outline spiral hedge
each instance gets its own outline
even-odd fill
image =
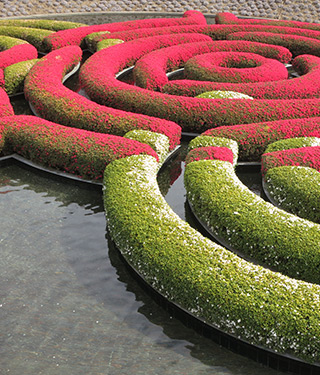
[[[0,151],[4,156],[15,152],[35,162],[88,179],[103,180],[104,203],[108,228],[112,238],[128,263],[156,290],[172,302],[213,327],[253,345],[311,364],[318,371],[320,363],[320,299],[319,270],[320,228],[318,223],[319,199],[318,187],[307,181],[319,181],[319,146],[308,143],[307,137],[320,138],[319,60],[317,49],[320,37],[320,28],[315,24],[285,21],[241,20],[228,13],[218,13],[215,25],[207,25],[201,12],[187,11],[182,18],[151,19],[95,25],[59,24],[34,21],[0,24],[0,34],[25,40],[22,46],[48,52],[44,57],[30,55],[3,67],[0,94]],[[206,238],[177,216],[166,203],[160,192],[156,177],[166,155],[177,147],[183,132],[202,134],[190,142],[186,165],[185,182],[189,201],[197,217],[224,245],[219,245]],[[298,194],[300,203],[289,213],[257,197],[239,182],[235,169],[238,162],[262,161],[265,184],[273,187],[270,192],[281,190],[279,195],[271,193],[276,204],[287,199],[286,210],[293,205],[292,195]],[[245,68],[235,63],[236,56],[244,56],[247,73],[242,75],[243,83],[215,82],[215,74],[205,69],[211,81],[169,80],[167,73],[172,70],[212,65],[212,53],[232,77]],[[22,63],[24,67],[19,84],[37,116],[15,115],[8,96],[13,92],[13,74],[6,74],[6,70]],[[93,53],[80,68],[81,91],[75,92],[63,85],[64,77],[75,70],[82,60],[82,49],[89,48]],[[252,100],[196,97],[219,84],[219,90],[234,91],[252,96]],[[268,82],[268,67],[261,68],[259,82],[253,79],[255,66],[266,64],[266,58],[272,67],[279,67],[280,74]],[[258,41],[238,40],[240,33],[273,33],[272,37],[262,39],[253,34]],[[298,190],[292,182],[297,169],[302,171],[298,178],[301,185],[307,184],[312,193],[307,197],[307,188]],[[96,53],[98,42],[115,39],[124,41],[120,44],[100,46]],[[126,83],[116,77],[133,68],[132,78]],[[20,58],[15,45],[8,48],[9,57]],[[299,77],[289,76],[284,64],[290,64]],[[241,258],[226,247],[240,251],[248,260]],[[285,46],[274,45],[279,39],[287,41]],[[292,138],[304,139],[298,148]],[[295,168],[294,172],[280,172],[289,168]],[[251,257],[262,264],[251,263]],[[281,139],[281,145],[271,145]],[[250,58],[254,63],[248,68]]]

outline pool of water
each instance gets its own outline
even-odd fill
[[[0,302],[1,374],[66,374],[70,375],[91,374],[121,375],[126,374],[164,374],[261,375],[275,375],[279,373],[230,352],[186,327],[155,303],[128,271],[108,235],[104,216],[101,190],[91,187],[87,188],[41,176],[37,173],[15,165],[0,168],[1,251],[0,266],[1,298]],[[188,217],[182,179],[183,164],[179,156],[164,170],[159,178],[159,183],[168,201],[181,216]]]

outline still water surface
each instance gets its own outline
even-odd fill
[[[0,374],[29,375],[43,374],[94,375],[146,374],[165,375],[179,374],[194,375],[276,375],[280,374],[226,350],[187,328],[157,305],[128,272],[107,234],[102,202],[102,191],[91,188],[82,188],[46,177],[17,166],[0,167],[0,204],[1,220],[0,297],[1,341],[0,354]],[[181,174],[181,163],[179,159],[159,176],[159,183],[169,202],[181,216],[185,216],[185,196]]]

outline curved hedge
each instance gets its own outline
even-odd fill
[[[278,140],[297,137],[320,137],[320,117],[313,117],[311,118],[305,118],[289,120],[283,120],[268,122],[234,125],[236,126],[225,126],[208,130],[201,135],[216,137],[222,137],[232,139],[238,143],[239,151],[239,161],[260,161],[261,157],[268,145]]]
[[[106,165],[111,162],[117,159],[132,155],[139,155],[143,153],[151,155],[157,159],[157,155],[150,146],[133,140],[107,134],[103,134],[64,126],[54,123],[32,116],[20,115],[22,116],[9,116],[0,118],[0,130],[2,138],[4,142],[2,152],[8,154],[15,152],[30,160],[49,167],[75,174],[81,178],[92,179],[101,179]]]
[[[290,62],[292,56],[290,52],[286,49],[258,43],[225,41],[211,41],[210,38],[208,42],[203,42],[174,46],[154,51],[147,54],[136,61],[134,69],[134,77],[137,85],[150,90],[155,90],[160,89],[169,82],[166,72],[172,70],[182,67],[189,59],[199,54],[204,54],[216,52],[241,52],[256,53],[266,57],[276,59],[284,63]],[[139,41],[131,42],[132,45],[138,45]]]
[[[312,362],[319,360],[320,310],[320,290],[318,286],[295,280],[247,262],[203,237],[175,214],[166,203],[159,190],[156,181],[156,173],[158,166],[154,158],[146,156],[134,156],[116,161],[107,166],[104,176],[104,202],[108,227],[112,238],[126,259],[144,278],[153,287],[171,301],[177,304],[216,327],[251,343],[284,353],[289,353]],[[202,162],[192,162],[189,166],[195,165]],[[204,161],[210,163],[214,161]]]
[[[9,66],[10,65],[23,61],[28,60],[35,59],[38,57],[38,53],[36,48],[30,44],[26,43],[27,44],[19,44],[12,47],[6,50],[0,52],[0,68],[3,69]]]
[[[282,46],[289,49],[293,56],[295,57],[302,54],[309,54],[320,57],[320,40],[310,38],[296,35],[278,34],[267,32],[239,32],[237,33],[232,33],[227,36],[227,40],[244,40]]]
[[[207,82],[184,80],[174,80],[170,82],[163,87],[162,91],[173,95],[196,96],[204,92],[212,90],[229,90],[240,92],[258,99],[291,99],[314,98],[319,97],[320,58],[310,55],[300,55],[293,60],[293,68],[302,76],[292,79],[286,79],[278,81],[262,82],[249,83]],[[269,77],[266,71],[266,77]]]
[[[276,167],[287,165],[296,166],[294,165],[299,165],[316,169],[318,171],[320,171],[320,146],[315,146],[313,147],[306,147],[296,148],[285,150],[276,151],[263,154],[261,160],[261,170],[263,175],[270,169]]]
[[[320,223],[320,172],[312,168],[299,166],[280,166],[268,170],[264,177],[264,189],[270,198],[271,202],[283,209],[305,219]]]
[[[33,67],[35,63],[39,61],[38,59],[30,59],[32,60],[23,61],[7,66],[4,70],[4,88],[8,95],[13,95],[23,93],[24,87],[24,81],[31,68]]]
[[[0,26],[0,35],[4,35],[9,36],[20,39],[25,40],[37,48],[38,51],[43,52],[45,51],[44,40],[46,37],[54,33],[52,30],[40,29],[27,27],[11,26]]]
[[[295,28],[318,30],[320,31],[320,25],[316,23],[312,23],[296,21],[288,20],[277,20],[251,19],[245,18],[247,19],[241,19],[229,12],[220,12],[216,14],[215,20],[217,24],[247,24],[245,25],[251,24],[270,25],[283,26],[287,26]]]
[[[177,25],[199,24],[200,25],[206,24],[206,20],[201,12],[189,10],[184,13],[182,18],[159,18],[138,20],[105,24],[80,27],[76,29],[58,31],[54,34],[47,37],[44,41],[46,47],[46,51],[62,48],[71,44],[80,46],[86,36],[94,32],[107,31],[111,32],[129,30],[141,28],[146,28],[161,27]]]
[[[9,99],[8,95],[4,89],[0,87],[0,120],[1,118],[1,117],[6,116],[14,115],[14,111]]]
[[[320,226],[287,213],[266,202],[255,194],[242,184],[236,175],[233,167],[230,163],[213,160],[202,160],[187,164],[185,172],[185,183],[188,200],[200,221],[204,223],[210,232],[228,246],[277,270],[292,277],[316,283],[320,282],[319,266],[320,262]]]
[[[43,29],[57,31],[66,29],[77,28],[82,26],[86,26],[85,24],[66,21],[51,20],[39,19],[0,19],[0,26],[8,26],[23,27],[27,27],[39,29]]]
[[[71,70],[80,62],[82,55],[81,49],[77,46],[70,46],[51,52],[35,64],[26,78],[24,91],[26,98],[30,102],[37,113],[48,120],[68,126],[104,133],[111,133],[115,135],[123,135],[131,130],[138,129],[149,130],[165,134],[170,140],[170,145],[173,149],[180,141],[181,130],[179,126],[171,122],[158,119],[133,113],[129,113],[99,105],[65,87],[62,83],[63,76]]]
[[[217,52],[215,53],[203,54],[195,56],[188,60],[184,66],[184,77],[187,79],[204,81],[227,82],[239,83],[242,82],[260,82],[284,80],[288,78],[288,72],[284,64],[274,59],[268,59],[255,53],[235,52]]]

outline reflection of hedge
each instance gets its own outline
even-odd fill
[[[203,133],[203,135],[229,138],[234,140],[238,143],[239,149],[239,161],[260,161],[261,156],[268,145],[280,139],[299,137],[320,137],[320,117],[313,117],[311,118],[305,118],[290,120],[281,120],[270,122],[257,123],[231,126],[227,126],[209,130]]]
[[[106,134],[97,133],[63,126],[32,116],[25,116],[11,116],[0,118],[0,130],[4,139],[4,143],[3,147],[4,153],[10,153],[15,152],[31,160],[46,166],[72,173],[84,178],[91,179],[101,179],[106,165],[112,161],[131,155],[145,153],[157,157],[156,153],[149,146],[133,140]]]
[[[290,276],[312,282],[320,283],[319,265],[320,261],[320,251],[319,247],[320,235],[320,227],[276,208],[256,195],[243,185],[237,177],[231,163],[214,160],[203,160],[187,164],[185,174],[185,181],[188,199],[198,218],[208,227],[211,232],[229,246]]]
[[[165,134],[170,140],[171,148],[174,148],[180,139],[181,130],[179,126],[173,123],[159,119],[132,113],[128,113],[96,104],[65,87],[61,82],[65,74],[74,68],[81,61],[82,51],[78,46],[70,46],[52,52],[45,56],[32,68],[25,81],[25,97],[30,101],[37,113],[48,120],[69,126],[104,133],[111,133],[117,135],[123,135],[129,131],[136,129],[149,130]]]
[[[67,46],[71,44],[80,46],[86,36],[92,33],[104,31],[112,32],[129,30],[141,28],[147,28],[171,26],[175,25],[202,24],[206,24],[206,20],[202,13],[197,11],[190,11],[185,12],[182,18],[162,18],[146,19],[122,22],[113,23],[96,25],[80,27],[76,29],[64,30],[59,31],[52,35],[47,37],[44,42],[46,46],[47,51]]]
[[[264,187],[272,201],[281,208],[301,217],[315,222],[320,223],[320,172],[312,168],[297,166],[283,166],[269,169],[264,178],[265,182]]]
[[[247,262],[203,237],[173,213],[160,194],[156,181],[157,162],[150,156],[133,156],[128,158],[115,161],[107,166],[104,176],[104,202],[108,227],[115,243],[129,263],[143,276],[145,280],[171,301],[202,318],[208,323],[249,342],[276,350],[281,353],[287,352],[311,361],[319,359],[320,312],[318,299],[320,287],[292,279]],[[188,165],[195,165],[202,162],[195,162]]]
[[[245,83],[204,82],[187,80],[179,81],[172,81],[163,87],[163,91],[175,95],[196,96],[203,92],[214,90],[229,90],[241,92],[257,99],[297,99],[319,97],[320,87],[320,58],[309,55],[302,55],[297,57],[293,61],[293,66],[295,70],[299,72],[302,76],[293,79],[267,82]]]

